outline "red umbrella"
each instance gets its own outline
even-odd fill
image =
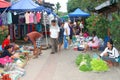
[[[8,2],[3,0],[0,0],[0,8],[5,8],[10,6],[12,4]]]

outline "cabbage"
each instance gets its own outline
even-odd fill
[[[91,60],[92,60],[89,54],[85,54],[84,56],[84,60],[85,58],[89,64]]]
[[[81,55],[78,55],[75,62],[77,66],[79,66],[83,58],[83,54],[79,54]]]
[[[83,65],[79,67],[79,70],[82,71],[91,71],[92,70],[90,66],[86,65]]]
[[[109,69],[106,62],[101,59],[92,59],[91,63],[91,67],[93,71],[99,71],[97,72],[102,71],[107,71]]]
[[[87,60],[88,59],[82,59],[84,60],[80,63],[79,70],[84,71],[91,71],[92,70],[90,64]]]

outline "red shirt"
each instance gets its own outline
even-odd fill
[[[4,49],[4,47],[9,45],[10,44],[10,40],[9,39],[5,39],[2,43],[2,49]]]

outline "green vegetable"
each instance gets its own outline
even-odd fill
[[[77,66],[79,66],[83,58],[83,54],[79,54],[81,55],[78,55],[75,62]]]
[[[91,67],[90,63],[89,59],[90,61],[90,56],[88,55],[84,55],[81,63],[80,62],[79,70],[84,71],[91,71],[92,70]]]
[[[91,60],[92,60],[89,54],[85,54],[84,56],[84,60],[85,58],[89,64]]]
[[[92,70],[90,62],[92,60],[89,54],[81,54],[77,56],[76,61],[76,65],[79,66],[79,70],[84,71],[91,71]]]
[[[83,65],[79,67],[79,70],[84,71],[91,71],[92,70],[90,66],[86,65]]]
[[[25,59],[25,58],[22,54],[20,57],[21,59]]]
[[[107,71],[109,69],[106,63],[106,62],[101,59],[92,59],[91,63],[91,67],[93,71],[99,71],[97,72],[102,71]]]

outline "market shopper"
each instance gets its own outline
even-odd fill
[[[62,22],[60,28],[60,30],[58,40],[58,50],[61,51],[61,47],[63,43],[64,33],[64,22]]]
[[[74,34],[79,35],[80,35],[81,30],[80,25],[78,21],[76,21],[75,31],[76,33]]]
[[[64,49],[68,49],[69,43],[70,30],[69,26],[69,22],[65,22],[64,27]]]
[[[88,29],[86,29],[83,34],[84,39],[85,38],[88,38],[89,36]]]
[[[41,48],[42,50],[41,42],[43,35],[40,33],[36,31],[32,31],[34,32],[31,32],[27,34],[26,35],[24,38],[25,42],[26,41],[30,40],[32,43],[34,47],[33,56],[34,54],[33,58],[37,58],[39,54],[43,53],[41,52]]]
[[[101,58],[107,62],[109,66],[119,65],[118,64],[118,63],[120,60],[120,54],[119,54],[117,49],[113,46],[113,41],[110,39],[107,43],[107,47],[105,49],[100,55]]]
[[[70,32],[69,39],[69,45],[72,46],[72,39],[74,34],[75,36],[74,24],[72,21],[69,23]]]
[[[60,29],[57,24],[56,20],[53,20],[51,21],[50,32],[51,43],[52,49],[51,54],[53,54],[58,51],[58,38],[60,30]]]

